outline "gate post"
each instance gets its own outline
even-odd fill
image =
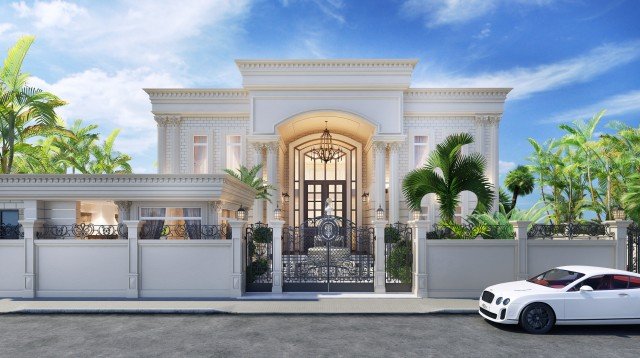
[[[282,232],[285,221],[281,220],[271,220],[269,223],[273,230],[272,247],[272,293],[283,293],[282,249]]]
[[[244,265],[245,261],[244,256],[243,233],[247,221],[241,220],[229,219],[228,222],[232,231],[232,262],[231,291],[238,297],[243,296],[245,285],[245,274]]]
[[[609,225],[610,232],[614,234],[615,245],[614,264],[614,269],[624,270],[628,270],[627,264],[628,248],[627,244],[628,238],[627,231],[628,227],[632,224],[632,221],[626,220],[613,220],[609,221],[606,221],[603,223]]]
[[[527,262],[528,255],[527,251],[528,245],[528,226],[532,223],[529,221],[510,221],[514,232],[514,238],[517,244],[517,251],[515,273],[515,280],[525,280],[529,278],[528,267],[528,260]]]
[[[23,236],[24,246],[24,270],[23,291],[22,298],[35,298],[36,294],[36,262],[37,258],[35,254],[35,245],[34,241],[36,238],[37,232],[42,226],[44,222],[41,220],[35,219],[26,219],[24,220],[19,220],[19,224],[22,226],[24,237]]]
[[[139,298],[140,287],[139,282],[140,282],[139,263],[138,259],[139,257],[139,244],[138,246],[139,233],[145,221],[133,220],[124,220],[123,223],[127,226],[128,240],[128,282],[126,296],[128,298]]]
[[[387,220],[373,220],[375,238],[374,249],[375,256],[374,257],[374,263],[375,267],[374,272],[374,293],[385,293],[386,289],[385,285],[386,281],[386,266],[384,231],[387,224]]]
[[[427,220],[414,220],[407,223],[412,227],[413,239],[413,293],[419,298],[427,298],[427,251],[426,236],[428,224]]]

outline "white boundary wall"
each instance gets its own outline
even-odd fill
[[[25,244],[24,240],[0,240],[0,297],[21,297],[23,292],[25,268]]]

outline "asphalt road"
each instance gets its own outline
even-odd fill
[[[556,327],[550,334],[543,336],[529,335],[514,327],[493,325],[474,315],[416,315],[412,316],[348,315],[337,316],[315,315],[291,316],[239,315],[0,315],[0,357],[57,357],[62,356],[85,357],[209,356],[224,357],[313,357],[317,356],[386,357],[428,356],[459,357],[638,357],[640,353],[640,326],[574,327]]]

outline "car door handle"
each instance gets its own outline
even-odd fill
[[[618,296],[623,297],[628,297],[629,295],[625,293],[619,293]]]

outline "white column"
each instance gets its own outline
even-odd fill
[[[373,193],[374,201],[373,214],[375,218],[375,212],[381,205],[386,213],[385,190],[385,165],[386,143],[382,142],[374,142],[372,148],[374,152],[374,188]]]
[[[488,116],[489,129],[491,136],[491,149],[490,153],[491,161],[491,172],[492,174],[490,178],[491,182],[494,186],[495,190],[494,195],[494,200],[492,208],[493,211],[498,210],[499,204],[499,124],[501,117],[499,115]]]
[[[419,298],[425,298],[428,296],[427,285],[427,247],[426,243],[427,221],[423,220],[414,220],[407,223],[412,227],[413,241],[413,289],[413,293]]]
[[[510,221],[514,231],[515,238],[517,245],[516,267],[515,278],[518,280],[524,280],[529,278],[528,271],[528,261],[527,263],[528,252],[527,254],[528,240],[527,229],[531,222],[529,221]]]
[[[375,236],[375,246],[374,250],[375,256],[374,279],[374,293],[386,293],[386,272],[384,231],[387,224],[387,220],[375,220],[373,221]]]
[[[166,147],[166,119],[160,116],[154,116],[157,123],[157,132],[158,140],[157,151],[158,171],[161,175],[167,172]]]
[[[394,223],[399,221],[399,205],[400,197],[399,193],[400,189],[399,166],[399,157],[398,153],[399,149],[399,143],[393,143],[389,145],[389,171],[390,175],[389,194],[389,222]]]
[[[180,174],[180,165],[181,161],[180,154],[181,146],[180,131],[180,127],[181,117],[175,116],[170,118],[171,128],[172,133],[171,138],[172,143],[171,144],[171,174]]]
[[[614,235],[614,239],[616,240],[615,251],[615,268],[621,270],[627,270],[627,257],[628,251],[627,244],[628,238],[627,231],[628,227],[632,224],[632,221],[624,220],[616,220],[614,221],[605,221],[604,224],[609,224],[609,229]]]
[[[232,233],[232,270],[231,285],[234,296],[240,297],[244,293],[245,285],[245,274],[244,265],[245,261],[244,252],[245,254],[243,235],[245,226],[247,222],[245,221],[231,219],[227,221],[231,227]]]
[[[212,225],[219,225],[219,216],[222,209],[222,205],[221,201],[213,201],[208,203],[209,215],[209,224]]]
[[[263,164],[263,168],[257,175],[262,179],[262,174],[265,169],[263,157],[263,150],[264,146],[260,143],[253,143],[252,146],[254,153],[253,161],[254,165]],[[263,221],[264,213],[263,206],[264,208],[263,199],[255,199],[252,210],[252,219],[253,223],[261,222]]]
[[[272,250],[272,263],[273,267],[272,278],[272,293],[282,293],[283,289],[282,252],[282,232],[285,221],[281,220],[273,220],[269,222],[269,226],[273,229]]]
[[[274,211],[276,207],[279,197],[278,167],[278,161],[279,147],[278,142],[272,142],[266,145],[267,153],[267,182],[276,188],[270,191],[271,195],[270,197],[271,201],[267,201],[267,212],[266,214],[268,222],[274,219]]]
[[[138,298],[140,289],[139,284],[140,280],[139,275],[139,265],[138,261],[139,253],[138,236],[144,222],[145,221],[133,220],[125,220],[124,223],[127,227],[128,233],[128,275],[127,298]]]
[[[132,205],[132,201],[114,201],[114,203],[118,208],[118,223],[120,224],[127,220],[130,220],[130,209]]]
[[[24,284],[22,298],[34,298],[36,295],[36,266],[35,245],[34,241],[36,238],[36,233],[42,226],[44,222],[42,220],[34,219],[27,219],[23,220],[19,220],[19,224],[22,225],[24,236]]]

